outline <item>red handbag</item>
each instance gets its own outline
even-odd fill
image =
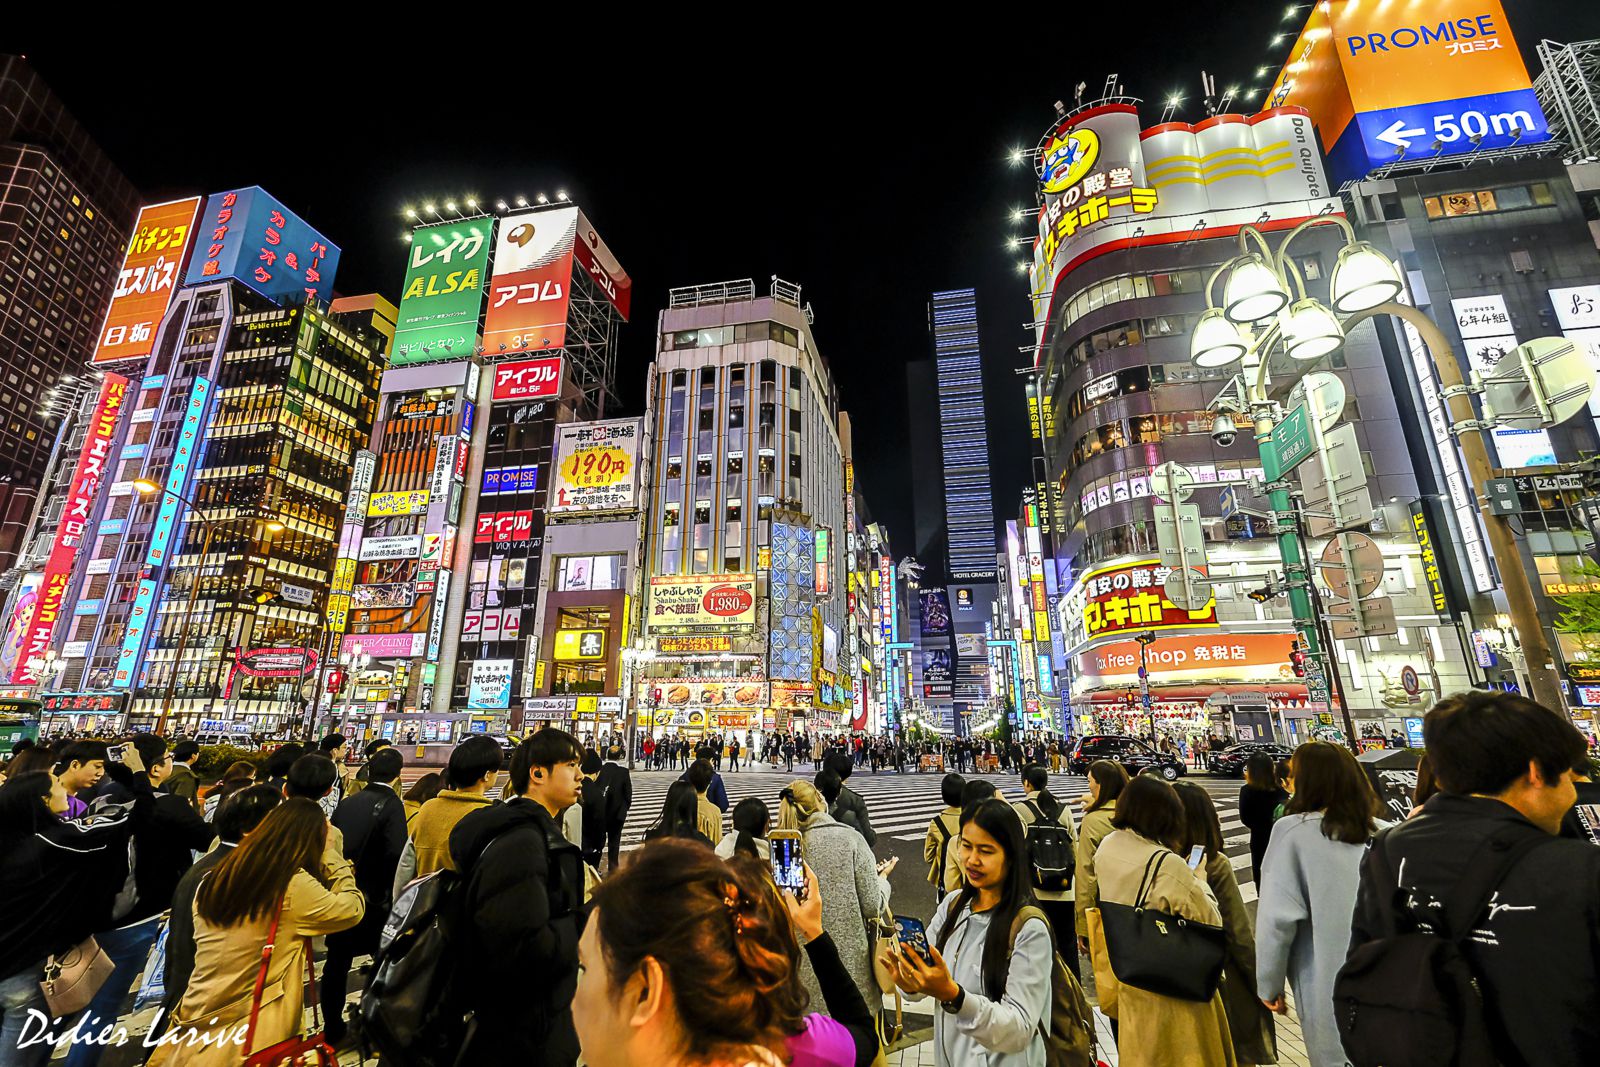
[[[253,1054],[249,1050],[253,1045],[263,993],[283,907],[281,903],[272,922],[254,989],[252,1006],[246,1035],[244,1067],[338,1067],[335,1050],[328,1044],[323,1034],[310,940],[306,938],[305,955],[314,1031],[308,1034],[293,1036]]]

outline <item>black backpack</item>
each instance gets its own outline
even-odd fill
[[[396,896],[380,935],[379,949],[374,958],[371,976],[360,1000],[357,1017],[365,1050],[378,1053],[383,1063],[395,1067],[439,1067],[456,1063],[473,1030],[471,1015],[452,994],[460,957],[459,946],[470,918],[465,912],[469,877],[449,869],[442,869],[408,883]],[[488,849],[501,835],[495,836],[479,855],[479,863]]]
[[[1398,905],[1404,894],[1386,850],[1386,830],[1372,844],[1369,875],[1389,896],[1389,909],[1383,935],[1354,949],[1337,975],[1333,989],[1334,1016],[1346,1054],[1354,1067],[1495,1067],[1499,1063],[1484,1019],[1483,998],[1476,973],[1460,947],[1479,921],[1503,879],[1528,852],[1553,838],[1540,833],[1507,845],[1491,840],[1484,848],[1494,852],[1470,891],[1458,897],[1472,906],[1449,915],[1451,929],[1426,930],[1401,915]]]
[[[1059,815],[1047,818],[1039,805],[1030,800],[1025,802],[1035,818],[1026,829],[1026,851],[1032,868],[1034,888],[1061,892],[1071,886],[1075,868],[1075,850],[1070,830],[1058,821]]]

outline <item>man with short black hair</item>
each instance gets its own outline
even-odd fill
[[[713,844],[720,841],[723,833],[722,824],[723,812],[708,799],[708,790],[716,773],[710,760],[703,757],[695,760],[690,766],[684,777],[694,788],[697,794],[697,828]]]
[[[1380,833],[1363,859],[1351,951],[1410,926],[1463,936],[1458,944],[1482,993],[1483,1016],[1497,1061],[1567,1067],[1592,1064],[1600,1037],[1600,911],[1600,847],[1556,836],[1575,797],[1572,768],[1585,751],[1584,737],[1567,718],[1525,698],[1498,691],[1470,691],[1441,699],[1424,717],[1424,745],[1442,791],[1407,820]],[[1475,915],[1464,914],[1487,896],[1490,905]]]
[[[498,778],[505,755],[498,741],[483,734],[474,734],[458,744],[451,754],[445,770],[446,788],[425,803],[412,819],[410,835],[397,867],[394,889],[395,895],[410,880],[453,866],[449,846],[450,835],[458,822],[467,815],[492,803],[486,794]]]
[[[284,799],[280,791],[266,784],[257,784],[238,790],[220,804],[214,818],[214,828],[219,839],[215,848],[196,861],[177,883],[172,899],[165,959],[164,981],[166,992],[162,1024],[171,1017],[188,985],[195,963],[195,945],[192,907],[201,880],[215,866]]]
[[[86,812],[92,796],[79,794],[89,794],[104,776],[107,757],[107,745],[100,741],[77,741],[66,744],[59,752],[53,771],[68,794],[67,820],[77,819]]]
[[[367,788],[340,801],[331,822],[343,834],[343,855],[354,867],[357,886],[367,899],[362,921],[350,929],[328,935],[322,994],[327,1037],[337,1045],[347,1033],[344,1011],[348,974],[355,957],[377,952],[380,934],[389,914],[396,869],[407,840],[404,806],[397,789],[404,763],[403,753],[391,746],[377,751],[367,763],[368,775]]]
[[[465,1007],[474,1011],[478,1027],[459,1056],[462,1062],[538,1063],[562,1067],[576,1063],[579,1050],[570,1010],[577,979],[577,952],[585,880],[578,848],[561,835],[559,814],[578,801],[582,749],[572,734],[546,727],[525,739],[512,757],[510,768],[512,800],[467,814],[449,835],[454,867],[466,880],[463,914],[470,917],[462,934],[462,958],[473,961],[472,981],[464,990]]]
[[[701,791],[710,802],[717,807],[719,813],[726,814],[729,810],[730,804],[724,783],[712,760],[713,748],[702,746],[695,750],[696,760],[707,762],[711,777],[708,785]],[[679,781],[691,781],[688,770],[692,768],[691,762],[684,774],[680,776]],[[688,741],[682,743],[687,751]]]
[[[836,821],[844,822],[860,832],[870,848],[876,847],[876,835],[871,826],[866,801],[847,784],[854,765],[852,758],[846,751],[829,754],[825,761],[825,767],[839,776],[841,786],[838,800],[831,812]]]
[[[191,807],[199,811],[199,802],[197,796],[198,780],[194,767],[197,762],[200,749],[198,743],[192,740],[178,741],[172,751],[172,769],[170,775],[162,787],[165,792],[181,797],[190,803]]]
[[[348,740],[343,733],[330,733],[319,741],[319,752],[330,760],[334,764],[336,771],[335,781],[329,791],[319,802],[326,816],[330,818],[338,804],[350,790],[348,788],[353,776],[347,773],[346,761],[350,752]]]
[[[619,861],[621,840],[624,824],[632,803],[632,786],[630,772],[621,764],[625,753],[620,745],[611,745],[597,777],[603,799],[603,816],[606,852],[608,857],[608,872],[616,869]]]

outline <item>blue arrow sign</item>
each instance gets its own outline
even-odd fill
[[[1371,171],[1393,163],[1449,158],[1541,143],[1552,139],[1548,123],[1532,88],[1402,106],[1358,113],[1329,152],[1329,171],[1335,186],[1365,177]]]
[[[1232,485],[1224,485],[1220,493],[1221,513],[1224,518],[1228,518],[1238,513],[1239,507],[1237,488]]]

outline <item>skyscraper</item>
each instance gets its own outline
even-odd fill
[[[934,292],[930,302],[930,320],[937,376],[949,577],[958,580],[994,577],[996,544],[989,472],[989,458],[975,292],[971,288]]]
[[[65,376],[75,374],[93,350],[137,208],[137,191],[80,127],[35,71],[19,56],[0,56],[0,450],[0,569],[8,567],[36,488],[42,478],[65,404],[46,404],[48,392]]]

